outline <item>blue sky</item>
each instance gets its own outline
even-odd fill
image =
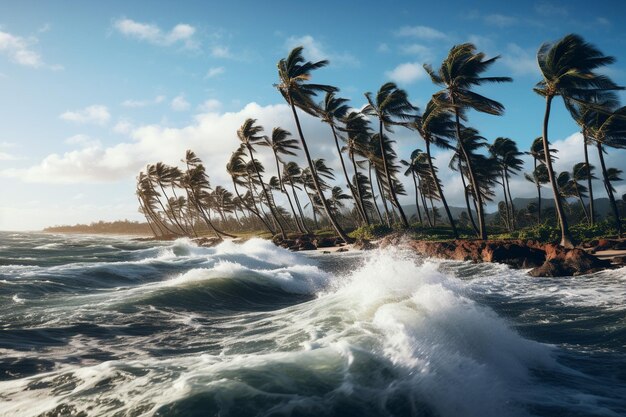
[[[470,41],[489,55],[502,55],[489,74],[513,76],[513,83],[482,88],[481,92],[504,103],[507,111],[503,118],[470,114],[470,123],[491,141],[501,135],[516,139],[523,150],[539,134],[544,108],[542,99],[531,91],[539,78],[534,56],[539,45],[574,31],[619,61],[606,70],[618,84],[626,85],[626,30],[623,25],[626,3],[619,1],[595,1],[593,11],[585,1],[558,2],[469,2],[457,1],[423,3],[412,1],[368,2],[314,2],[274,1],[263,6],[258,2],[199,2],[116,1],[0,2],[0,172],[3,199],[0,203],[0,230],[38,229],[48,225],[126,218],[139,219],[134,198],[134,178],[140,168],[158,160],[176,164],[188,147],[195,150],[206,162],[214,185],[227,181],[223,166],[230,152],[237,146],[235,131],[246,117],[254,117],[269,130],[276,125],[295,131],[281,97],[271,85],[276,81],[276,62],[294,46],[303,44],[307,59],[330,59],[331,65],[315,74],[315,81],[336,85],[357,109],[364,104],[363,92],[376,91],[381,84],[392,79],[405,89],[414,103],[422,107],[436,90],[421,68],[424,62],[437,66],[453,44]],[[561,153],[558,169],[565,169],[581,159],[577,129],[559,102],[554,108],[550,136]],[[313,143],[314,156],[327,158],[333,166],[338,166],[327,127],[315,120],[305,120],[305,133]],[[461,203],[458,182],[445,168],[449,154],[438,154],[445,185],[453,203]],[[411,132],[398,130],[396,137],[401,157],[423,144]],[[609,164],[626,170],[623,151],[610,151]],[[533,188],[520,179],[513,189],[519,195],[532,196]]]

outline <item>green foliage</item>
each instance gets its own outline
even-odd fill
[[[586,223],[580,223],[570,227],[570,231],[575,241],[579,242],[599,238],[603,238],[617,235],[617,231],[614,223],[607,220],[597,222],[592,226]]]
[[[385,225],[378,224],[374,225],[361,226],[350,233],[349,234],[350,237],[356,239],[365,239],[369,240],[376,239],[380,238],[392,232],[392,229]]]

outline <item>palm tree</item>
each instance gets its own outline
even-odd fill
[[[334,139],[337,151],[346,183],[351,193],[356,208],[363,223],[368,224],[367,217],[362,208],[356,190],[353,188],[348,175],[343,157],[341,148],[339,144],[339,135],[337,132],[337,122],[345,117],[349,111],[348,100],[343,98],[336,97],[334,92],[327,92],[323,101],[318,105],[319,111],[319,116],[322,122],[326,123],[330,126]]]
[[[546,106],[543,124],[543,138],[544,156],[554,196],[556,209],[561,230],[561,245],[565,247],[573,247],[572,239],[569,232],[567,220],[563,210],[559,195],[551,159],[548,137],[548,129],[552,99],[557,96],[562,96],[564,100],[583,101],[588,101],[607,91],[619,89],[608,77],[597,74],[594,70],[614,62],[614,57],[604,56],[600,50],[583,40],[579,35],[570,34],[553,43],[544,43],[539,49],[537,55],[538,64],[543,78],[533,90],[546,99]]]
[[[263,131],[263,127],[259,125],[256,125],[256,119],[247,118],[237,132],[237,136],[248,151],[251,162],[258,181],[260,183],[264,196],[273,218],[280,231],[283,240],[287,238],[285,231],[272,204],[266,188],[261,176],[259,168],[254,157],[254,145],[261,143],[265,140],[261,133]]]
[[[541,206],[542,202],[541,193],[541,185],[549,183],[549,178],[547,170],[545,164],[537,165],[535,161],[535,167],[531,174],[524,174],[525,179],[535,184],[537,189],[538,199],[537,203],[538,223],[541,223]]]
[[[614,110],[603,108],[598,108],[591,113],[590,117],[591,121],[588,125],[589,131],[589,137],[595,144],[598,151],[604,184],[615,219],[619,237],[622,233],[622,229],[619,211],[614,194],[614,190],[611,184],[611,176],[604,160],[605,146],[622,149],[626,148],[626,106]]]
[[[364,175],[360,175],[357,168],[356,155],[367,158],[368,150],[368,146],[370,142],[371,135],[370,122],[362,113],[353,111],[343,118],[344,126],[341,130],[346,131],[346,148],[355,173],[354,178],[356,182],[354,186],[357,195],[360,211],[364,217],[366,224],[370,225],[370,220],[367,213],[366,202],[367,200],[361,192],[362,186],[359,181],[364,180],[370,183]],[[377,205],[375,210],[379,211]]]
[[[331,208],[326,199],[320,186],[317,174],[314,170],[311,156],[303,134],[296,107],[309,114],[316,116],[318,111],[313,99],[319,92],[332,92],[337,91],[336,87],[326,85],[309,83],[312,71],[328,65],[328,61],[324,60],[316,62],[305,61],[302,55],[303,46],[299,46],[293,49],[286,58],[281,59],[277,64],[278,68],[279,83],[275,85],[292,110],[293,115],[301,143],[309,168],[313,173],[312,177],[315,188],[324,209],[334,229],[341,239],[348,243],[352,241],[341,227],[331,212]]]
[[[452,149],[448,139],[454,136],[454,124],[451,119],[450,113],[430,99],[422,115],[418,115],[415,119],[409,126],[417,131],[425,142],[426,151],[426,155],[431,176],[445,210],[455,238],[459,237],[457,229],[449,208],[440,182],[437,177],[434,166],[432,162],[431,148],[431,144],[443,149]]]
[[[302,220],[302,225],[305,230],[308,234],[311,234],[311,230],[308,228],[301,204],[300,203],[296,190],[300,188],[296,185],[302,183],[302,169],[293,161],[286,164],[283,163],[283,183],[288,182],[292,191],[293,196],[299,213]]]
[[[281,192],[286,196],[292,212],[297,228],[300,233],[306,233],[306,227],[303,220],[299,219],[295,211],[289,194],[286,189],[280,169],[280,166],[283,162],[280,155],[296,156],[295,150],[299,149],[299,147],[296,140],[291,138],[291,133],[286,130],[279,127],[273,128],[271,137],[265,137],[266,145],[272,150],[276,164],[277,175]]]
[[[524,162],[520,157],[524,154],[518,150],[517,145],[512,139],[502,137],[498,137],[489,148],[489,151],[495,159],[499,168],[501,176],[505,206],[507,211],[507,222],[513,231],[515,228],[515,211],[509,185],[510,174],[521,171]]]
[[[389,186],[390,196],[393,204],[398,210],[403,226],[408,228],[408,222],[406,217],[397,197],[393,184],[389,161],[387,160],[384,141],[385,137],[383,129],[388,132],[392,132],[392,126],[407,121],[414,116],[412,112],[417,109],[409,103],[406,92],[398,87],[393,83],[389,82],[382,85],[374,98],[371,92],[364,93],[368,103],[363,109],[363,113],[377,117],[379,121],[379,131],[378,135],[379,143],[382,159],[382,166],[384,175],[386,182]]]
[[[590,214],[587,210],[582,197],[586,197],[585,193],[589,191],[588,188],[578,182],[589,180],[596,177],[593,174],[594,167],[584,162],[580,162],[573,165],[571,176],[571,186],[573,189],[573,193],[578,199],[586,219],[592,225]]]
[[[147,166],[147,171],[149,179],[157,184],[160,188],[164,198],[168,202],[171,200],[165,191],[165,187],[173,183],[175,172],[167,165],[161,162],[157,162],[156,164]],[[178,227],[183,234],[186,232],[176,216],[174,211],[165,208],[159,199],[159,202],[165,214],[170,220],[174,224]]]
[[[246,182],[241,178],[248,177],[248,170],[247,165],[243,158],[245,154],[245,147],[243,144],[233,152],[226,166],[227,171],[231,177],[236,195],[249,212],[253,213],[263,224],[270,232],[272,235],[276,234],[274,230],[261,215],[251,204],[249,204],[247,196],[242,197],[238,189],[238,185],[243,186]],[[249,190],[250,196],[252,198],[252,190]]]
[[[485,60],[485,53],[477,53],[474,45],[470,43],[453,46],[448,55],[437,72],[429,65],[425,64],[424,67],[434,83],[445,88],[432,96],[434,101],[447,107],[455,116],[456,135],[460,150],[466,161],[472,190],[479,190],[479,186],[473,166],[461,140],[461,125],[460,121],[464,116],[467,109],[471,109],[493,115],[502,115],[504,111],[504,106],[498,102],[483,96],[471,90],[472,87],[488,83],[513,81],[508,77],[481,77],[480,74],[487,70],[500,56]],[[480,192],[475,192],[477,202],[480,238],[487,239],[487,234],[484,216],[483,200]]]

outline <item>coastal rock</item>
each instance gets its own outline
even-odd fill
[[[349,249],[344,247],[340,248],[336,251],[338,253],[345,252],[349,251]]]
[[[414,240],[399,234],[395,234],[385,237],[381,243],[381,247],[391,246],[400,246],[408,248],[424,256],[452,260],[479,262],[493,262],[505,264],[515,268],[534,268],[528,273],[535,277],[558,276],[567,276],[591,273],[611,267],[610,262],[596,257],[581,249],[566,249],[560,246],[552,244],[544,244],[534,241],[480,241],[476,240],[434,241],[426,241]]]
[[[336,238],[322,237],[314,240],[313,242],[316,246],[318,248],[325,248],[332,247],[336,246],[337,242]]]
[[[614,266],[626,266],[626,255],[622,255],[624,256],[616,256],[612,258],[612,261],[611,261]]]
[[[197,238],[192,240],[199,246],[202,247],[213,247],[224,241],[220,238],[215,237],[211,238],[203,237],[201,238]]]
[[[370,242],[369,240],[365,239],[359,239],[353,244],[353,248],[356,250],[371,250],[375,249],[379,246],[378,245]]]
[[[312,242],[308,241],[301,241],[298,246],[298,250],[301,251],[316,250],[317,248]]]
[[[568,249],[555,245],[545,245],[546,249],[546,260],[543,265],[533,269],[528,273],[532,276],[539,277],[549,277],[579,275],[591,273],[611,267],[610,261],[600,259],[579,248]]]

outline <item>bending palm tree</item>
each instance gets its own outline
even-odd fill
[[[300,233],[310,233],[307,229],[302,219],[299,219],[295,211],[289,194],[286,189],[280,169],[280,163],[283,163],[279,155],[286,155],[295,156],[296,154],[293,150],[299,149],[296,140],[291,138],[291,133],[279,127],[275,127],[272,131],[271,137],[265,137],[266,145],[269,146],[273,153],[275,158],[277,172],[277,176],[281,192],[285,194],[288,200],[297,228]]]
[[[619,89],[608,77],[595,73],[594,70],[614,62],[614,57],[605,56],[594,46],[586,42],[578,35],[571,34],[553,43],[544,43],[538,50],[537,59],[543,78],[533,90],[546,99],[546,106],[543,124],[543,139],[544,157],[553,191],[556,209],[561,230],[561,245],[565,247],[573,247],[572,239],[569,231],[567,219],[563,210],[550,155],[548,136],[548,127],[552,100],[557,96],[562,96],[565,100],[588,101],[607,91]]]
[[[439,197],[444,207],[455,238],[459,237],[455,223],[449,208],[439,180],[436,174],[434,166],[432,162],[431,144],[444,149],[452,149],[448,139],[454,136],[454,124],[451,119],[449,112],[439,106],[431,99],[427,105],[422,116],[418,115],[415,120],[409,126],[417,131],[425,142],[426,148],[426,155],[431,176]]]
[[[513,80],[508,77],[481,77],[480,74],[487,70],[499,57],[485,59],[484,53],[477,53],[474,45],[470,43],[453,46],[437,73],[436,73],[430,65],[423,65],[434,83],[446,87],[433,96],[434,101],[448,107],[455,117],[457,141],[467,165],[471,186],[477,199],[480,239],[487,239],[487,234],[484,213],[483,201],[475,170],[461,141],[461,126],[460,119],[464,117],[465,109],[473,109],[480,112],[495,115],[502,115],[505,107],[498,102],[473,92],[471,88],[482,84],[496,82],[509,82]]]
[[[366,114],[376,116],[379,120],[379,146],[381,151],[383,170],[386,182],[389,186],[390,196],[394,205],[398,210],[403,226],[408,228],[408,221],[397,197],[393,184],[389,163],[386,156],[383,129],[392,132],[391,126],[410,119],[413,115],[411,112],[415,110],[408,100],[407,94],[404,90],[400,89],[393,83],[385,83],[379,90],[376,95],[375,100],[370,92],[364,94],[368,102],[363,111]]]
[[[278,69],[279,83],[276,87],[291,108],[302,146],[309,167],[313,173],[312,177],[316,192],[333,227],[341,239],[348,243],[352,241],[341,227],[331,212],[331,208],[325,197],[319,183],[319,178],[315,172],[307,144],[305,140],[297,113],[296,107],[312,115],[318,115],[313,99],[319,92],[332,92],[338,90],[334,87],[306,82],[311,78],[311,72],[327,65],[328,61],[324,60],[313,63],[309,61],[305,61],[302,55],[302,46],[293,49],[288,56],[278,62]]]
[[[247,149],[258,180],[261,186],[264,196],[273,218],[280,231],[282,239],[287,238],[284,228],[279,219],[268,193],[253,155],[253,145],[257,144],[263,141],[264,137],[260,135],[263,130],[263,126],[255,125],[257,119],[246,119],[236,134],[242,143]]]
[[[346,182],[347,187],[349,188],[355,205],[363,223],[368,224],[367,217],[360,203],[357,192],[352,186],[347,172],[339,142],[339,136],[337,132],[337,120],[345,117],[350,107],[346,104],[349,100],[336,97],[334,92],[327,92],[324,101],[319,104],[319,114],[322,122],[326,123],[330,126],[334,139],[336,147]]]

